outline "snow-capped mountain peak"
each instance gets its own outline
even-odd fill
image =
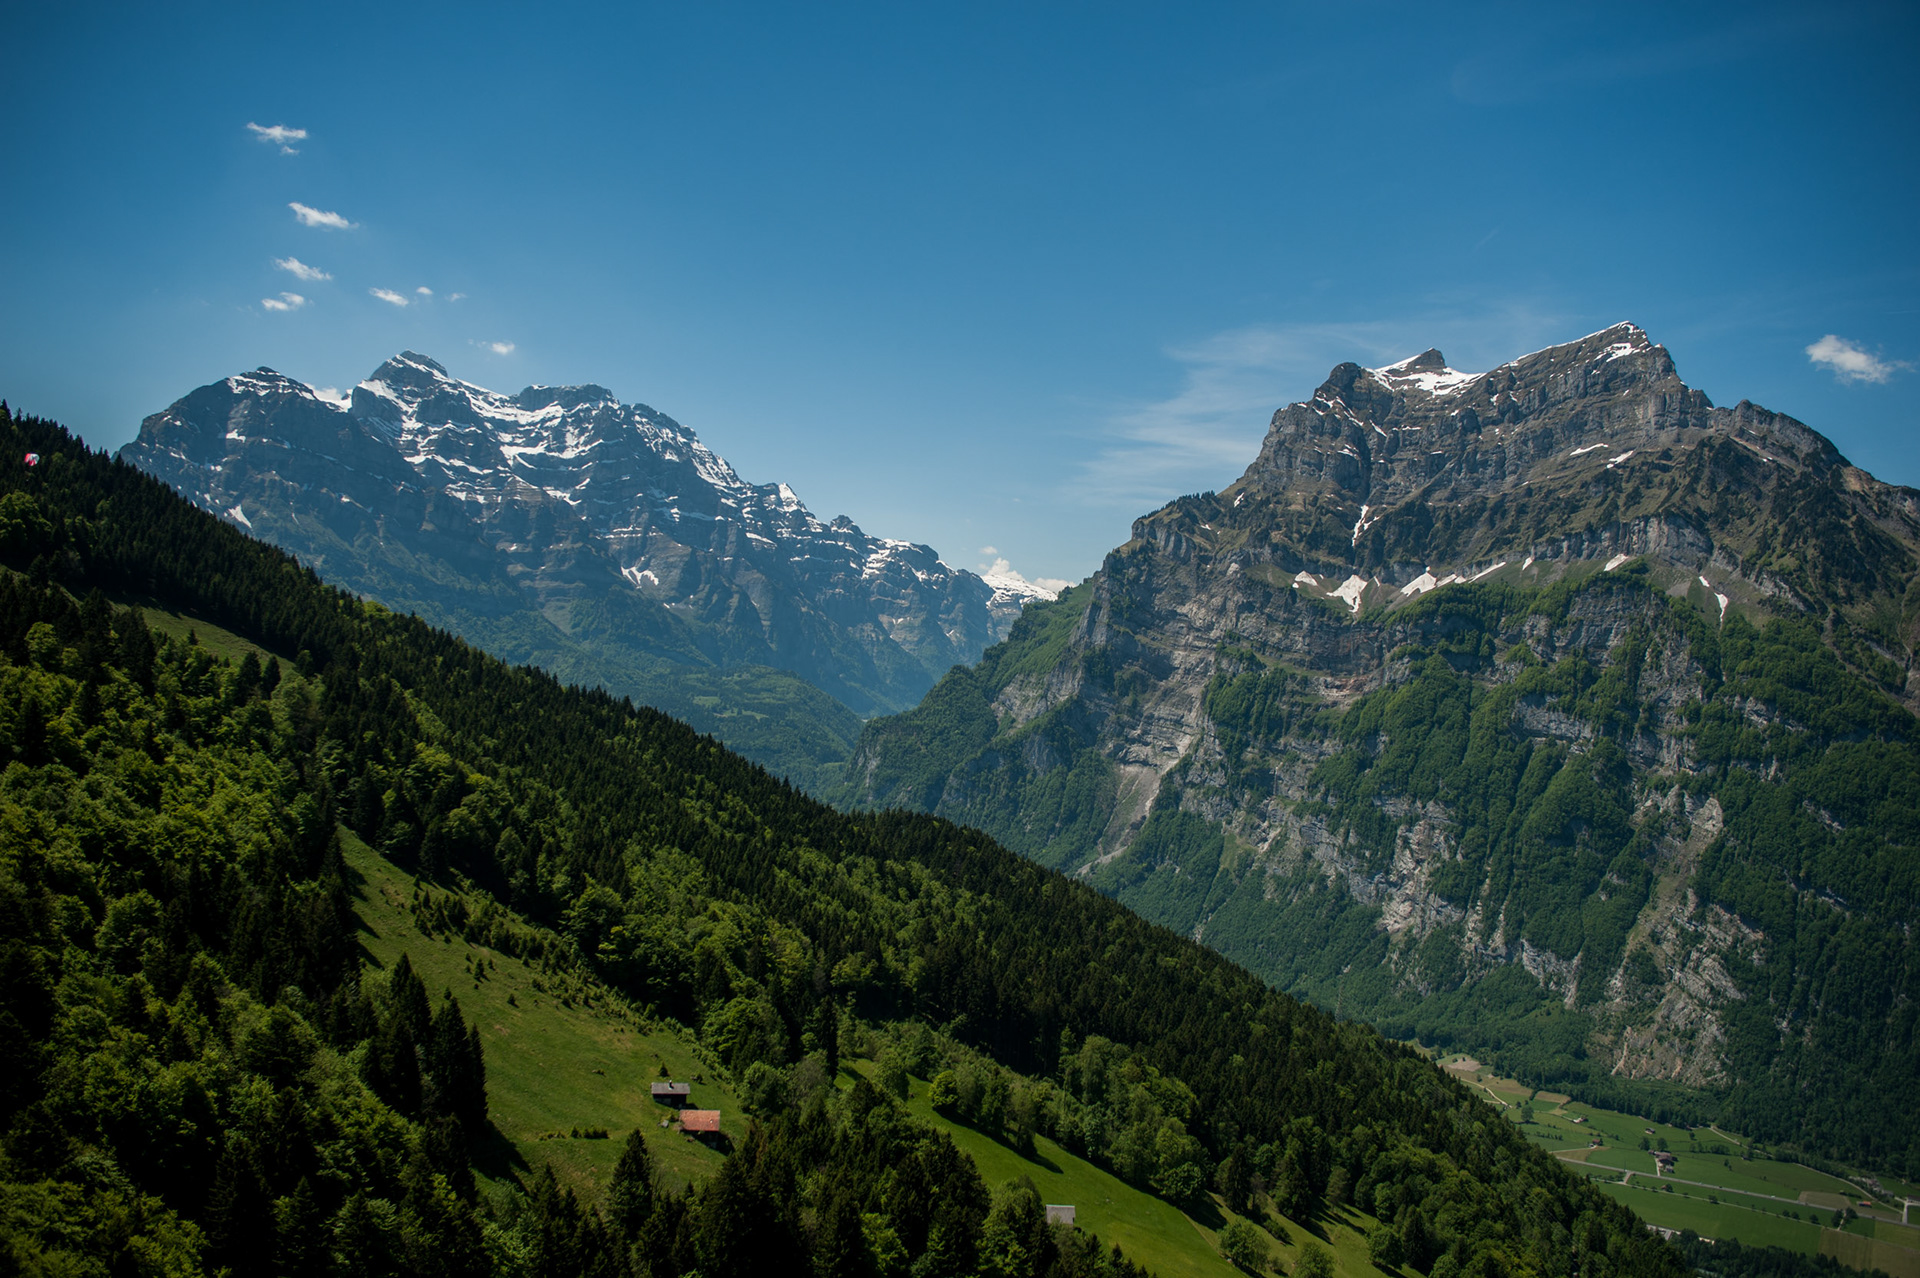
[[[714,654],[794,669],[862,712],[911,703],[937,675],[1003,636],[1027,599],[1049,595],[951,568],[924,544],[867,535],[849,519],[822,522],[787,483],[750,484],[685,426],[644,404],[624,403],[602,386],[532,386],[508,395],[461,380],[429,356],[403,350],[344,395],[322,392],[265,368],[201,388],[147,421],[124,455],[203,505],[309,558],[370,565],[374,558],[431,553],[450,567],[442,571],[408,563],[419,598],[433,595],[436,577],[498,571],[514,592],[587,601],[598,591],[634,592],[701,627],[715,626]]]

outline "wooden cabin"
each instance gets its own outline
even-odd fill
[[[668,1105],[677,1108],[682,1108],[690,1101],[690,1084],[682,1082],[668,1081],[657,1081],[650,1084],[651,1097],[654,1102]]]

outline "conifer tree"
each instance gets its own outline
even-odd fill
[[[608,1224],[616,1237],[629,1246],[638,1241],[654,1210],[655,1190],[652,1157],[641,1131],[636,1128],[628,1137],[608,1188],[606,1206]]]
[[[277,1243],[274,1206],[252,1148],[243,1136],[231,1135],[220,1156],[206,1214],[210,1258],[216,1267],[225,1267],[237,1274],[269,1272],[274,1263]]]
[[[276,1231],[276,1263],[281,1278],[318,1278],[330,1268],[327,1222],[315,1199],[310,1180],[302,1175],[291,1194],[277,1200],[273,1206]]]

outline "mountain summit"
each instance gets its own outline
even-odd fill
[[[1624,323],[1476,374],[1452,370],[1437,349],[1379,369],[1340,364],[1308,400],[1280,408],[1245,475],[1222,492],[1183,498],[1141,519],[1088,583],[1028,613],[978,667],[949,675],[913,713],[868,724],[851,769],[851,803],[925,808],[981,827],[1043,863],[1079,873],[1157,921],[1207,941],[1281,985],[1407,1035],[1491,1052],[1535,1080],[1602,1090],[1662,1080],[1722,1099],[1736,1125],[1860,1155],[1881,1139],[1920,1151],[1920,1123],[1881,1133],[1837,1110],[1814,1120],[1806,1096],[1894,1095],[1866,1078],[1913,1078],[1920,1062],[1899,1010],[1920,999],[1912,848],[1920,845],[1920,729],[1915,722],[1920,493],[1874,480],[1806,425],[1747,403],[1720,409],[1679,379],[1667,350]]]
[[[1548,576],[1597,556],[1653,554],[1664,563],[1728,581],[1736,596],[1774,595],[1811,609],[1904,589],[1920,514],[1913,491],[1881,484],[1848,464],[1828,441],[1799,422],[1745,403],[1721,410],[1680,380],[1669,354],[1635,325],[1624,323],[1474,375],[1450,369],[1438,349],[1380,369],[1340,364],[1310,399],[1276,412],[1256,462],[1222,497],[1251,508],[1227,520],[1265,544],[1226,553],[1287,568],[1310,595],[1338,597],[1352,613],[1376,604],[1391,606],[1440,583],[1484,577],[1512,564]],[[1136,535],[1165,537],[1186,526],[1178,504],[1136,525]],[[1812,517],[1830,521],[1823,536],[1805,536]]]
[[[927,546],[868,535],[846,517],[822,522],[786,484],[749,484],[684,426],[642,404],[624,404],[602,386],[530,387],[508,396],[454,378],[437,361],[408,350],[388,360],[346,395],[324,393],[265,367],[202,387],[148,419],[120,455],[195,501],[295,553],[329,580],[447,627],[502,655],[659,705],[791,774],[807,770],[765,737],[850,743],[860,716],[908,707],[952,665],[972,661],[1009,626],[1033,592],[949,567]],[[795,674],[847,709],[796,685]],[[812,717],[813,727],[793,727],[796,710]]]

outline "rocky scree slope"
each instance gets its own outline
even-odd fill
[[[816,781],[850,748],[859,717],[909,706],[951,665],[972,661],[1005,630],[1029,596],[945,565],[929,547],[866,535],[846,517],[821,522],[785,484],[749,485],[685,427],[643,405],[623,404],[601,386],[535,387],[504,396],[454,378],[434,360],[406,351],[338,399],[265,368],[202,387],[148,419],[120,455],[205,508],[296,554],[332,581],[453,630],[499,654],[660,706],[803,781]]]
[[[1683,1117],[1719,1115],[1773,1140],[1920,1167],[1920,1129],[1897,1096],[1920,1070],[1913,1033],[1920,982],[1911,932],[1920,885],[1920,762],[1913,715],[1920,492],[1875,481],[1804,424],[1746,403],[1719,409],[1680,380],[1667,351],[1628,324],[1473,375],[1451,371],[1437,350],[1380,370],[1341,364],[1310,400],[1278,411],[1255,463],[1226,491],[1184,498],[1140,520],[1091,581],[1028,613],[978,667],[949,675],[913,713],[868,724],[849,774],[848,802],[922,808],[979,826],[1043,863],[1079,873],[1153,918],[1208,942],[1285,988],[1430,1042],[1468,1045],[1526,1076]]]

